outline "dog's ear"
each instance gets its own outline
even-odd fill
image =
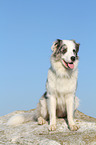
[[[77,42],[73,39],[71,40],[75,43]]]
[[[76,46],[76,53],[78,53],[80,44],[78,43],[76,43],[76,41],[72,39],[73,43],[74,42]]]
[[[59,46],[60,48],[61,41],[63,40],[58,39],[54,42],[53,43],[53,44],[51,48],[51,49],[53,52],[54,53]]]
[[[76,43],[76,51],[78,54],[80,44],[78,43]]]

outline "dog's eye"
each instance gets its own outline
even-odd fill
[[[65,53],[67,52],[67,48],[65,44],[60,47],[60,52],[64,54]]]
[[[63,54],[67,52],[67,49],[64,49],[61,51]]]
[[[73,52],[76,53],[76,51],[77,50],[73,49]]]
[[[66,53],[67,52],[67,48],[65,49],[64,49],[63,53]]]

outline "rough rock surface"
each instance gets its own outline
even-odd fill
[[[57,119],[57,130],[55,131],[49,132],[48,129],[48,123],[47,123],[44,125],[38,125],[37,122],[34,121],[25,123],[18,126],[13,127],[11,126],[7,126],[7,122],[10,117],[16,114],[20,113],[24,113],[28,112],[31,113],[35,110],[31,110],[27,111],[17,111],[4,116],[0,117],[0,145],[39,145],[96,145],[96,119],[88,116],[84,114],[77,110],[75,113],[75,121],[80,127],[81,128],[77,131],[70,131],[68,128],[67,122],[66,119],[60,118],[61,119]]]

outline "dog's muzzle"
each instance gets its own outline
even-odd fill
[[[72,55],[71,60],[74,62],[76,58],[73,56]]]
[[[62,58],[62,62],[65,67],[65,68],[70,69],[74,69],[74,63],[73,62],[69,63],[67,62],[63,59]],[[74,59],[74,61],[75,61],[75,60]]]

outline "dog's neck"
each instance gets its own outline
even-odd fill
[[[76,67],[75,68],[71,70],[70,68],[70,70],[65,68],[62,64],[60,60],[58,61],[55,60],[54,57],[51,57],[50,62],[51,60],[51,69],[56,73],[57,77],[61,77],[70,78],[75,74],[77,76],[76,74],[78,74],[78,69],[77,68],[78,64],[78,60],[76,63]]]

